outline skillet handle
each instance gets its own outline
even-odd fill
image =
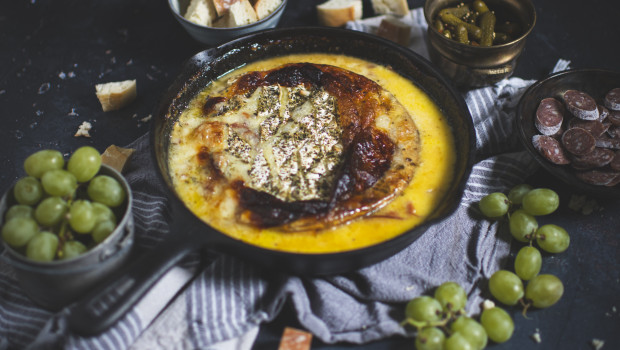
[[[104,287],[93,289],[78,302],[70,307],[70,312],[67,320],[69,328],[77,334],[88,336],[96,335],[106,330],[124,316],[159,279],[170,269],[178,263],[189,251],[199,248],[189,242],[185,234],[172,234],[162,241],[151,251],[143,255],[129,266],[129,270],[122,270],[113,275],[100,285]]]

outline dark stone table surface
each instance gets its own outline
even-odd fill
[[[52,148],[68,153],[81,145],[91,145],[102,151],[111,144],[124,146],[150,130],[148,120],[163,92],[176,76],[185,60],[206,47],[190,38],[172,16],[165,0],[21,0],[0,2],[0,189],[3,193],[23,173],[22,162],[28,154],[43,148]],[[596,200],[601,208],[588,216],[571,210],[565,205],[573,192],[541,170],[529,180],[530,184],[549,186],[560,193],[563,204],[558,212],[543,220],[565,226],[571,234],[571,246],[567,253],[545,259],[545,272],[557,274],[566,285],[565,295],[558,304],[550,308],[529,313],[529,319],[523,318],[513,309],[517,328],[512,340],[504,344],[489,346],[494,349],[592,349],[591,339],[605,340],[604,349],[620,349],[620,204],[618,200]],[[534,0],[538,18],[514,75],[531,80],[546,77],[559,58],[570,60],[572,68],[601,68],[619,71],[620,57],[620,2],[605,0],[577,1]],[[132,105],[120,111],[103,113],[94,92],[94,85],[100,82],[130,79],[138,79],[138,98]],[[323,1],[291,0],[278,27],[317,25],[315,5]],[[255,349],[276,349],[284,326],[297,326],[295,314],[289,306],[275,321],[262,326]],[[313,349],[413,349],[412,339],[395,338],[364,345],[344,344],[323,344],[315,339]],[[83,121],[92,122],[91,138],[77,138],[72,136]],[[540,330],[542,343],[537,344],[530,338],[536,329]],[[410,8],[422,6],[422,0],[410,0]],[[364,0],[365,15],[371,15],[369,0]]]

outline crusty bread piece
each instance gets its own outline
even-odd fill
[[[216,10],[218,16],[223,16],[235,2],[239,1],[237,0],[212,0]]]
[[[346,22],[361,19],[363,10],[361,0],[328,0],[328,1],[316,6],[319,23],[326,26],[340,27],[346,24]]]
[[[124,148],[113,145],[110,145],[101,155],[102,163],[107,165],[111,167],[120,172],[122,172],[125,165],[128,159],[136,150],[132,148]]]
[[[89,132],[92,128],[92,124],[91,123],[87,121],[83,121],[74,135],[74,137],[85,137],[90,138],[91,136]]]
[[[400,16],[406,16],[409,12],[409,8],[407,0],[371,0],[373,10],[376,15],[383,15],[390,14]]]
[[[283,0],[256,0],[253,6],[259,20],[265,18],[276,9],[279,7]]]
[[[377,35],[384,38],[391,40],[399,44],[404,46],[408,46],[410,41],[411,30],[411,26],[407,24],[395,17],[389,15],[383,18],[377,30]]]
[[[257,21],[258,19],[257,15],[249,0],[238,0],[231,5],[229,9],[229,23],[231,27],[246,25]]]
[[[197,24],[207,26],[211,26],[213,22],[217,17],[217,14],[212,0],[191,0],[191,1],[184,16],[187,20]]]
[[[103,112],[121,109],[133,101],[137,96],[137,87],[136,80],[125,80],[127,81],[112,82],[95,85],[96,91],[96,95],[102,106]]]

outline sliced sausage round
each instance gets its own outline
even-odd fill
[[[615,111],[611,110],[606,120],[607,121],[616,126],[620,126],[620,111]]]
[[[562,165],[569,164],[570,160],[566,154],[559,141],[552,137],[547,135],[534,135],[532,139],[532,143],[535,149],[537,149],[542,156],[551,162],[558,165]]]
[[[611,124],[604,124],[597,120],[588,121],[577,118],[572,118],[568,124],[569,128],[572,128],[576,127],[584,129],[588,131],[596,138],[602,136],[609,128]]]
[[[611,149],[620,149],[620,139],[618,138],[611,138],[606,136],[602,136],[602,137],[596,139],[594,144],[598,147],[606,148]]]
[[[620,172],[600,170],[588,170],[590,171],[578,172],[575,173],[576,177],[585,182],[590,184],[597,185],[606,186],[613,185],[617,184],[617,180],[620,176]]]
[[[545,98],[540,103],[536,111],[535,126],[543,135],[552,135],[558,132],[562,125],[564,112],[564,108],[561,102],[554,98]]]
[[[582,156],[575,156],[571,158],[572,163],[571,164],[574,168],[583,169],[599,168],[611,163],[615,156],[615,152],[609,149],[600,148],[596,147],[592,152]]]
[[[610,109],[618,111],[620,110],[620,88],[615,88],[611,90],[605,95],[604,102],[605,106]]]
[[[596,146],[596,140],[592,134],[586,130],[581,128],[576,127],[569,129],[563,134],[561,139],[563,145],[567,151],[575,155],[584,155],[589,153],[593,151]]]
[[[568,90],[564,93],[563,98],[566,104],[567,109],[576,117],[585,120],[595,120],[599,118],[599,114],[597,104],[595,100],[591,96],[584,92],[576,90]]]

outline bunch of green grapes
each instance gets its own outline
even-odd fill
[[[417,330],[415,345],[417,350],[480,350],[486,347],[489,339],[498,343],[507,341],[512,335],[514,328],[513,320],[505,310],[494,306],[485,307],[480,316],[480,321],[468,316],[465,311],[467,296],[463,288],[457,282],[445,282],[436,289],[432,297],[424,295],[415,298],[407,303],[405,311],[405,319],[401,324],[414,326]]]
[[[116,229],[117,219],[113,209],[119,207],[125,200],[126,194],[120,183],[112,177],[99,174],[102,161],[100,153],[93,147],[85,146],[76,150],[66,163],[60,152],[55,150],[42,150],[32,154],[24,161],[24,168],[27,175],[18,180],[12,190],[16,204],[10,206],[4,214],[4,223],[2,227],[2,238],[9,246],[33,260],[46,261],[72,258],[78,256],[102,241]]]
[[[542,266],[542,256],[540,251],[535,247],[534,242],[541,249],[549,253],[560,253],[565,251],[570,243],[570,238],[565,228],[552,224],[547,224],[539,227],[536,217],[553,213],[559,207],[559,195],[551,189],[543,188],[534,188],[526,184],[521,184],[512,188],[507,195],[500,192],[491,193],[480,200],[479,207],[483,214],[489,218],[507,218],[510,233],[516,240],[527,244],[520,249],[516,256],[514,263],[514,271],[500,270],[494,273],[489,280],[489,289],[494,298],[504,304],[511,306],[519,303],[524,306],[524,312],[531,306],[539,308],[545,308],[553,305],[560,299],[564,291],[564,286],[560,279],[550,274],[539,274]]]

